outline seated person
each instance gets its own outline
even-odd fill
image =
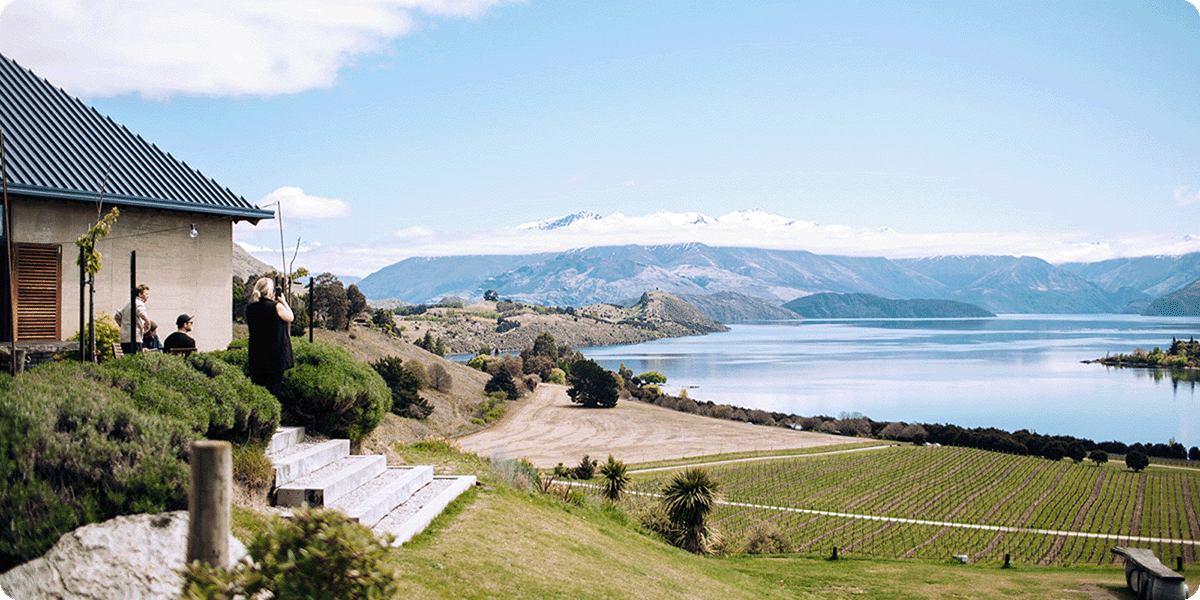
[[[177,331],[169,335],[163,343],[163,349],[166,353],[175,350],[195,350],[196,346],[195,340],[187,334],[193,329],[192,321],[192,317],[185,313],[178,316],[177,321]]]
[[[143,351],[163,351],[163,346],[157,334],[157,323],[151,320],[149,323],[148,328],[143,337]]]

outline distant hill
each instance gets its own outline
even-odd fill
[[[1065,263],[1057,266],[1094,283],[1107,292],[1119,292],[1123,290],[1142,295],[1149,299],[1156,298],[1183,288],[1200,278],[1200,252],[1176,256],[1162,255],[1112,259],[1090,263]]]
[[[261,275],[273,271],[278,271],[278,267],[274,267],[256,258],[235,243],[232,246],[232,275],[241,277],[244,280],[252,275]]]
[[[1151,316],[1195,316],[1200,315],[1200,278],[1185,287],[1156,299],[1147,307],[1140,314]]]
[[[1129,301],[1123,296],[1109,293],[1090,281],[1035,257],[989,256],[945,256],[929,258],[896,260],[899,264],[929,277],[947,286],[952,292],[930,297],[956,300],[973,304],[996,313],[1111,313],[1120,311]]]
[[[872,295],[854,293],[848,294],[822,293],[796,299],[782,306],[806,318],[974,318],[995,317],[996,315],[975,305],[957,301],[928,299],[893,300]]]
[[[770,301],[733,292],[727,291],[704,295],[681,294],[677,296],[696,308],[709,318],[724,323],[731,323],[751,321],[785,320],[796,319],[800,316]]]
[[[435,302],[448,294],[476,301],[488,290],[495,290],[502,297],[530,303],[575,307],[599,303],[617,303],[653,288],[681,296],[702,296],[730,292],[776,304],[815,293],[861,293],[896,299],[943,299],[967,302],[996,313],[1111,313],[1121,311],[1133,298],[1129,293],[1108,291],[1078,275],[1034,257],[976,256],[893,260],[876,257],[825,256],[809,252],[709,246],[691,243],[653,246],[607,246],[527,255],[423,257],[406,259],[373,273],[358,283],[360,289],[370,300],[392,298],[414,304]]]

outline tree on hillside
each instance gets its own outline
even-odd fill
[[[1106,451],[1100,450],[1094,450],[1089,454],[1088,459],[1094,462],[1098,466],[1107,462],[1109,457]]]
[[[396,334],[396,327],[393,314],[390,310],[382,309],[377,309],[372,314],[372,324],[378,327],[385,332],[391,334]]]
[[[484,391],[488,394],[499,391],[505,393],[508,400],[515,400],[519,397],[519,393],[515,384],[508,370],[501,368],[496,371],[485,386]]]
[[[369,308],[367,300],[356,284],[352,284],[346,289],[347,304],[348,302],[347,315],[351,321]]]
[[[1148,456],[1144,453],[1138,450],[1134,450],[1127,453],[1125,457],[1125,462],[1128,467],[1136,473],[1146,468],[1150,463]]]
[[[433,406],[418,395],[422,382],[409,370],[404,366],[402,357],[390,356],[370,364],[377,371],[391,390],[392,400],[391,412],[401,416],[420,419],[426,418],[433,410]]]
[[[552,362],[557,362],[559,358],[559,354],[555,339],[550,332],[546,331],[539,334],[535,340],[532,349],[533,355],[547,357]]]
[[[707,522],[707,516],[714,510],[718,498],[719,484],[703,468],[689,468],[673,477],[662,490],[663,503],[670,521],[676,533],[672,542],[685,550],[698,554],[707,553],[711,532]]]
[[[428,368],[429,383],[430,387],[441,392],[446,392],[450,391],[452,384],[452,379],[446,368],[440,362],[436,362]]]
[[[483,297],[485,301],[497,301],[499,298],[498,292],[494,290],[485,290]]]
[[[346,291],[340,280],[330,273],[326,272],[316,277],[314,281],[311,300],[314,317],[314,321],[321,324],[324,328],[337,331],[347,330],[349,325],[348,313],[349,309],[349,303]]]
[[[568,393],[573,402],[591,408],[599,407],[608,408],[616,406],[618,398],[618,387],[616,379],[612,373],[601,367],[593,360],[581,360],[575,362],[572,366],[570,375],[568,379],[570,386]]]

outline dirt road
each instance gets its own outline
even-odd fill
[[[531,397],[516,402],[495,426],[456,440],[464,449],[486,457],[498,453],[508,457],[523,457],[542,469],[561,463],[574,467],[584,455],[603,461],[609,454],[628,464],[667,459],[756,450],[777,450],[846,444],[856,439],[709,418],[670,410],[636,401],[620,401],[614,409],[587,409],[571,403],[565,385],[541,384]]]

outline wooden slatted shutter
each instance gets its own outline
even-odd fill
[[[14,249],[17,286],[17,341],[61,341],[60,305],[61,285],[61,245],[15,244]]]

